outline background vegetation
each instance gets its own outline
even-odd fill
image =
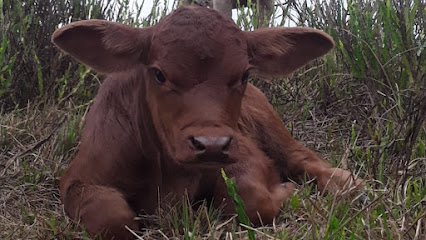
[[[186,201],[162,211],[156,216],[141,216],[147,227],[137,234],[145,237],[190,239],[247,238],[247,230],[252,229],[258,238],[303,239],[426,239],[426,126],[425,122],[426,114],[426,2],[422,0],[388,0],[382,1],[354,0],[296,0],[277,2],[271,26],[293,25],[308,26],[324,30],[334,38],[337,46],[331,53],[288,77],[269,81],[262,79],[252,79],[253,83],[264,91],[289,128],[294,137],[317,151],[334,165],[349,169],[368,181],[368,202],[362,203],[353,199],[319,195],[310,183],[299,187],[299,191],[285,207],[274,225],[253,229],[249,226],[238,224],[234,217],[224,222],[218,220],[219,211],[202,206],[194,211]],[[88,238],[65,215],[60,204],[57,186],[60,175],[76,151],[85,115],[103,79],[58,51],[50,42],[50,36],[57,27],[81,19],[100,18],[142,27],[152,25],[177,6],[155,1],[149,15],[143,16],[147,4],[130,4],[128,0],[0,0],[0,239],[53,239]],[[257,22],[252,10],[240,9],[235,20],[243,29],[250,30],[256,28]]]

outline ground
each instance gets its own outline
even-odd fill
[[[370,168],[363,163],[355,162],[357,152],[353,145],[352,122],[336,113],[326,115],[319,105],[306,111],[292,103],[275,103],[277,109],[283,116],[295,138],[315,150],[333,165],[350,169],[354,174],[363,177],[368,182],[368,201],[363,203],[356,199],[329,195],[321,196],[315,189],[315,184],[307,183],[298,186],[298,192],[283,208],[274,225],[255,228],[237,223],[235,216],[226,221],[219,219],[219,210],[210,208],[203,205],[197,210],[191,209],[186,201],[176,206],[168,206],[156,216],[140,216],[141,221],[145,221],[147,227],[136,233],[142,237],[182,239],[248,239],[248,230],[254,231],[256,238],[267,239],[271,238],[288,239],[367,239],[423,239],[426,235],[425,207],[426,202],[423,176],[414,174],[405,179],[388,176],[385,183],[372,178]],[[58,105],[30,106],[2,114],[0,122],[1,131],[0,174],[0,239],[87,239],[87,235],[65,215],[58,193],[58,183],[61,174],[78,148],[78,142],[86,113],[91,103],[75,106],[70,102],[66,105]],[[370,143],[366,140],[361,148],[363,152]],[[261,88],[277,86],[264,83]],[[425,164],[419,160],[416,164]],[[413,165],[414,170],[420,166]]]

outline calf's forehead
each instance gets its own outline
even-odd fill
[[[171,15],[167,17],[155,26],[155,30],[152,38],[150,60],[154,63],[158,63],[162,65],[181,65],[180,67],[202,68],[204,63],[210,66],[232,67],[241,68],[248,63],[246,39],[242,31],[234,24],[232,20],[211,9],[196,7],[185,7],[177,10]]]

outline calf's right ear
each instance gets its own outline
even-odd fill
[[[102,20],[85,20],[72,23],[56,30],[52,36],[52,42],[61,49],[82,63],[90,67],[100,73],[108,73],[125,70],[141,62],[144,57],[147,56],[150,46],[152,31],[152,27],[144,28],[136,28],[121,24]]]
[[[275,28],[266,28],[248,32],[243,32],[247,35],[248,51],[250,58],[250,64],[254,66],[254,71],[261,75],[271,75],[273,76],[289,74],[308,63],[308,62],[325,54],[331,50],[334,46],[334,42],[332,38],[324,32],[310,28],[294,27],[287,28],[285,27],[279,27]]]

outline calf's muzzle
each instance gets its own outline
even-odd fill
[[[228,158],[229,158],[228,151],[230,147],[233,140],[231,136],[190,136],[189,139],[189,143],[194,151],[196,158],[200,164],[207,163],[231,163]]]

